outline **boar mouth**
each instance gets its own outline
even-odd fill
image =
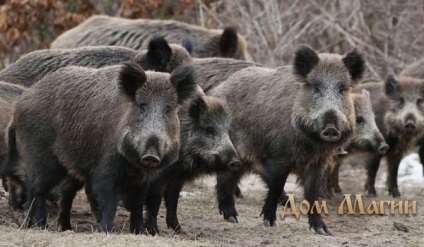
[[[161,160],[157,155],[151,154],[145,154],[147,155],[143,155],[142,159],[141,157],[141,162],[142,166],[148,167],[151,168],[155,168],[159,166],[161,162]]]
[[[358,139],[360,140],[353,141],[349,146],[349,148],[354,150],[368,152],[373,153],[377,153],[381,155],[385,154],[388,151],[389,147],[386,143],[377,143],[372,141],[368,139]]]

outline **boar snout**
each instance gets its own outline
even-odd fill
[[[338,131],[334,124],[327,124],[324,130],[322,132],[321,130],[320,136],[323,141],[330,142],[335,142],[339,140],[341,136],[339,129]]]
[[[156,167],[160,165],[161,160],[158,156],[149,154],[145,154],[141,159],[141,162],[143,166],[150,167]]]
[[[389,145],[387,143],[383,142],[381,143],[380,144],[377,151],[378,151],[379,154],[384,155],[389,149]]]
[[[237,169],[241,167],[241,163],[239,159],[237,157],[233,157],[228,164],[228,167],[231,169]]]
[[[160,163],[162,158],[160,150],[160,143],[159,139],[155,136],[151,136],[146,143],[146,147],[144,152],[142,152],[141,160],[141,164],[144,166],[149,167],[155,167],[159,166]]]
[[[405,132],[410,133],[414,133],[416,131],[417,127],[417,126],[414,120],[410,119],[409,120],[408,119],[404,125]]]

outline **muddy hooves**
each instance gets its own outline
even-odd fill
[[[324,229],[320,227],[321,228],[317,228],[315,231],[317,234],[322,235],[334,236],[333,232],[329,229],[327,228],[325,231]]]
[[[236,217],[232,216],[231,216],[226,220],[232,223],[238,223],[238,221]]]

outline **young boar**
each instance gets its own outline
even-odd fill
[[[199,95],[192,101],[185,105],[180,112],[181,130],[181,144],[180,157],[177,163],[165,169],[163,173],[155,180],[150,184],[146,198],[146,209],[147,213],[146,226],[148,231],[153,234],[158,233],[157,222],[157,217],[162,197],[164,195],[166,210],[166,220],[168,227],[173,229],[177,232],[181,232],[182,230],[177,217],[177,208],[179,195],[184,184],[202,176],[219,173],[231,169],[236,169],[241,165],[234,147],[229,137],[230,122],[230,118],[226,108],[220,100],[209,96]]]
[[[345,158],[357,152],[364,152],[383,155],[387,152],[389,148],[376,124],[375,117],[372,107],[370,95],[367,90],[362,89],[358,92],[356,92],[352,95],[354,104],[356,120],[356,125],[351,139],[348,145],[345,149],[345,152],[338,154],[335,160],[335,168],[327,174],[327,179],[324,183],[324,190],[322,191],[325,197],[332,197],[334,193],[342,193],[339,183],[339,169]]]
[[[70,65],[95,68],[118,64],[131,61],[136,63],[146,70],[153,70],[161,72],[171,72],[180,65],[190,62],[191,58],[189,53],[184,47],[174,44],[168,44],[163,37],[157,37],[150,40],[148,44],[147,50],[137,51],[128,48],[120,47],[86,47],[74,49],[58,49],[34,51],[21,57],[20,59],[7,68],[0,72],[0,80],[25,86],[30,86],[47,74]]]
[[[8,128],[9,152],[8,165],[23,171],[28,192],[27,200],[31,205],[28,215],[30,226],[46,227],[46,217],[45,200],[47,194],[54,186],[63,181],[61,196],[61,211],[59,218],[63,230],[70,229],[68,213],[75,194],[84,183],[93,196],[100,221],[100,228],[104,231],[112,231],[119,193],[124,192],[123,203],[131,211],[130,228],[132,233],[139,233],[144,231],[142,212],[143,195],[146,183],[157,175],[161,170],[178,159],[180,127],[178,115],[178,106],[194,92],[196,85],[193,80],[191,67],[184,66],[177,69],[171,74],[156,72],[144,72],[140,66],[133,62],[96,69],[70,66],[49,74],[23,93],[16,105],[15,114]]]
[[[245,60],[249,57],[245,38],[239,34],[234,28],[228,27],[223,30],[217,29],[216,30],[208,29],[173,20],[155,20],[141,19],[133,20],[117,17],[112,17],[100,15],[91,17],[86,20],[77,26],[63,33],[52,42],[51,48],[72,48],[84,46],[97,46],[101,45],[114,46],[123,46],[137,50],[146,48],[147,42],[150,38],[158,35],[163,36],[169,42],[178,43],[188,39],[194,43],[193,52],[193,57],[228,57]]]
[[[240,171],[228,172],[218,176],[217,187],[219,210],[228,221],[237,222],[237,212],[234,205],[234,194],[241,177],[250,170],[259,173],[269,188],[262,211],[265,226],[274,226],[276,219],[276,211],[279,198],[289,173],[295,173],[304,187],[305,199],[312,205],[317,198],[325,169],[328,169],[337,150],[348,142],[355,126],[355,116],[351,88],[359,82],[365,67],[365,63],[361,55],[356,50],[343,56],[337,54],[319,53],[303,45],[295,53],[294,66],[275,69],[259,68],[248,68],[235,73],[227,80],[210,92],[210,95],[224,100],[229,108],[232,119],[230,136],[242,163]],[[332,234],[316,210],[308,212],[309,224],[318,234]]]
[[[399,197],[400,193],[398,188],[397,181],[398,168],[401,160],[409,149],[417,145],[417,141],[424,136],[424,108],[423,104],[424,94],[424,80],[401,76],[397,78],[391,74],[385,83],[368,83],[361,85],[361,88],[368,90],[372,96],[372,106],[375,112],[376,122],[378,127],[382,133],[390,148],[386,154],[388,166],[388,178],[389,194],[395,197]],[[372,196],[377,196],[374,184],[376,176],[382,155],[374,154],[369,161],[367,166],[368,174],[368,178],[365,186],[368,193]]]
[[[407,66],[406,67],[400,74],[400,76],[417,78],[423,80],[424,80],[424,59],[421,59]],[[417,142],[419,147],[418,153],[420,158],[420,160],[424,168],[424,166],[424,138]],[[423,170],[423,176],[424,174],[424,169]]]

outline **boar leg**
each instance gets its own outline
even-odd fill
[[[47,222],[46,217],[47,219],[46,206],[46,193],[37,193],[33,191],[31,191],[28,195],[28,201],[30,202],[30,206],[28,214],[28,226],[29,228],[33,226],[44,228],[46,227]]]
[[[424,144],[421,144],[419,148],[418,154],[419,154],[420,161],[423,166],[423,177],[424,175]]]
[[[328,174],[324,175],[324,178],[319,190],[319,197],[325,198],[329,199],[333,197],[334,193],[333,192],[333,171],[330,171]]]
[[[59,215],[58,222],[61,227],[61,231],[72,230],[71,224],[70,221],[70,216],[72,205],[72,203],[75,197],[77,192],[83,187],[83,183],[78,180],[75,179],[68,176],[66,180],[61,186],[60,212]]]
[[[127,187],[125,187],[126,191],[123,194],[123,203],[126,209],[130,211],[130,229],[131,233],[138,234],[142,234],[146,232],[145,230],[143,216],[143,203],[145,198],[145,194],[147,189],[147,183],[145,182],[141,184],[137,183],[138,184],[131,184]]]
[[[1,177],[2,181],[2,185],[5,191],[8,192],[9,192],[9,186],[8,188],[7,177],[5,176],[3,176]]]
[[[99,215],[101,215],[101,219],[99,224],[102,231],[105,232],[110,232],[113,227],[113,223],[117,208],[118,200],[118,182],[114,174],[95,174],[95,175],[92,181],[93,183],[93,192],[97,199]]]
[[[314,228],[315,232],[321,235],[333,235],[330,229],[328,229],[321,216],[317,211],[315,207],[311,206],[318,200],[320,186],[322,182],[324,170],[318,167],[317,168],[309,169],[304,175],[302,179],[303,181],[305,200],[307,200],[311,208],[308,214],[308,219],[310,228]]]
[[[168,228],[172,228],[177,233],[182,233],[183,231],[179,223],[177,215],[177,209],[179,196],[184,184],[185,183],[181,180],[177,180],[179,181],[174,181],[167,184],[165,188],[164,194],[164,198],[166,209],[166,220]]]
[[[289,172],[285,172],[279,176],[277,174],[269,172],[264,176],[262,177],[265,181],[268,187],[268,193],[266,198],[265,203],[262,209],[261,216],[263,214],[264,226],[269,227],[276,225],[276,213],[278,205],[279,199],[283,190],[286,181],[289,174]],[[266,167],[275,167],[275,164],[273,164]]]
[[[334,191],[337,194],[341,194],[342,192],[339,182],[339,170],[341,165],[341,161],[337,161],[336,164],[336,165],[332,174],[333,175],[333,179],[332,183]]]
[[[235,192],[235,196],[238,198],[243,199],[244,197],[244,195],[243,195],[239,186],[238,185]]]
[[[224,219],[229,221],[233,223],[239,223],[237,218],[238,214],[235,205],[235,192],[239,182],[242,176],[242,172],[229,172],[222,173],[217,175],[217,183],[216,188],[217,192],[218,204],[220,214],[223,215]]]
[[[279,204],[283,206],[285,206],[285,205],[287,202],[289,198],[284,190],[284,188],[278,200]],[[286,206],[290,207],[290,203],[289,205]]]
[[[365,190],[367,191],[368,195],[372,197],[376,197],[377,195],[375,187],[375,181],[377,172],[380,164],[381,158],[381,156],[376,154],[374,155],[373,155],[371,159],[367,161],[367,181],[365,185]]]
[[[145,200],[146,212],[146,226],[148,233],[152,234],[153,235],[160,233],[159,232],[157,225],[157,218],[161,202],[162,201],[163,191],[164,186],[166,186],[163,180],[159,178],[153,182],[149,184]]]
[[[323,188],[321,188],[321,192],[323,192],[323,197],[326,198],[332,198],[334,195],[334,193],[341,193],[341,189],[339,185],[339,170],[341,163],[340,161],[335,161],[335,166],[329,173],[325,175],[328,179],[324,179]]]
[[[32,159],[29,161],[23,161],[28,164],[27,177],[27,187],[28,191],[27,198],[27,202],[29,206],[28,219],[28,227],[35,226],[45,228],[47,223],[46,201],[49,191],[56,185],[66,176],[66,172],[60,165],[56,157],[45,155],[40,157],[44,152],[35,152],[35,155],[27,155]]]
[[[391,195],[394,197],[400,197],[400,192],[399,192],[397,183],[398,171],[399,165],[401,161],[402,155],[396,155],[390,152],[387,156],[388,167],[389,169],[388,173],[389,173],[388,177],[389,193]]]
[[[96,221],[98,224],[101,220],[101,215],[99,210],[97,209],[99,208],[98,205],[97,200],[94,193],[93,192],[92,186],[90,182],[86,182],[85,186],[84,187],[86,195],[90,205],[90,208],[96,219]]]

